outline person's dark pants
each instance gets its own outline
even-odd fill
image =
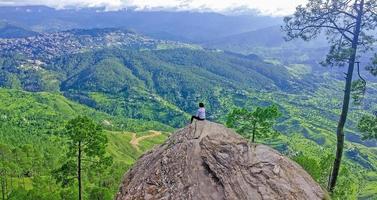
[[[192,123],[194,119],[201,121],[205,120],[206,119],[202,119],[196,116],[192,116],[191,119],[191,123]]]

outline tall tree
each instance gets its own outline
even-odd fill
[[[266,108],[258,107],[252,112],[251,112],[244,108],[235,108],[228,114],[226,123],[229,128],[235,128],[237,132],[246,137],[250,139],[253,144],[256,137],[265,137],[271,134],[277,132],[273,130],[273,126],[277,118],[281,116],[278,108],[275,104]]]
[[[333,66],[342,66],[347,65],[348,67],[345,79],[345,85],[342,109],[339,120],[336,132],[337,138],[336,156],[334,162],[328,190],[332,191],[335,187],[340,168],[344,145],[344,128],[347,118],[349,108],[353,75],[355,62],[360,53],[363,53],[370,49],[375,40],[372,32],[377,26],[377,0],[310,0],[305,6],[298,6],[294,15],[284,19],[286,25],[281,28],[287,33],[287,40],[300,38],[306,41],[310,40],[322,35],[326,35],[331,47],[326,59],[322,64]]]
[[[65,134],[68,139],[68,150],[67,154],[68,160],[62,167],[56,170],[54,174],[58,181],[62,183],[65,186],[70,184],[75,179],[77,179],[78,185],[78,196],[79,200],[83,199],[82,198],[82,194],[83,190],[82,181],[83,176],[82,175],[83,164],[86,164],[91,170],[95,170],[101,168],[111,165],[112,161],[111,157],[106,157],[106,153],[105,149],[108,141],[106,136],[103,131],[101,126],[95,123],[87,117],[80,116],[76,118],[69,121],[65,128]]]

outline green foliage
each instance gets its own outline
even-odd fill
[[[0,85],[1,85],[6,88],[12,89],[21,89],[21,83],[17,76],[14,74],[9,73],[5,72],[0,72],[1,77],[0,80]]]
[[[362,117],[358,125],[359,130],[363,133],[362,135],[364,140],[377,140],[377,116],[370,116],[366,115]]]
[[[112,199],[113,195],[111,192],[112,191],[109,191],[102,187],[94,187],[90,192],[88,199],[103,200]]]
[[[255,137],[260,138],[265,138],[273,133],[277,133],[273,129],[276,119],[281,116],[281,114],[278,109],[277,105],[273,105],[265,108],[258,107],[252,112],[251,112],[244,108],[238,108],[234,109],[228,114],[226,123],[228,127],[232,128],[236,128],[237,132],[249,139],[254,143],[255,141]]]
[[[62,166],[62,167],[54,171],[57,177],[57,181],[62,183],[62,186],[67,186],[73,183],[75,177],[79,183],[79,196],[81,197],[82,190],[81,185],[83,177],[81,174],[82,168],[88,168],[90,173],[99,172],[103,171],[112,164],[112,158],[106,155],[106,146],[108,141],[106,136],[103,131],[101,126],[95,123],[87,117],[79,116],[69,121],[65,128],[65,137],[67,137],[68,143],[67,161]]]
[[[372,63],[366,67],[366,71],[367,69],[372,75],[377,76],[377,54],[375,54],[372,60]]]
[[[124,87],[134,86],[135,87],[141,85],[141,82],[133,75],[131,70],[122,65],[122,61],[115,58],[105,58],[94,65],[84,70],[66,82],[65,82],[63,87],[72,88],[83,91],[88,91],[86,90],[95,91],[108,92],[115,93],[124,89]]]
[[[342,167],[340,171],[340,174],[339,179],[334,191],[331,195],[333,200],[352,200],[357,199],[357,198],[359,191],[359,181],[354,174],[353,175],[347,167]]]
[[[294,160],[304,168],[313,178],[315,180],[323,186],[323,188],[326,188],[330,171],[331,165],[333,161],[333,156],[328,152],[323,154],[319,157],[314,157],[306,155],[302,154],[304,153],[298,153],[300,154],[294,156],[293,159]]]
[[[77,183],[73,178],[70,182],[61,172],[60,180],[67,180],[65,187],[56,183],[57,174],[53,177],[52,172],[67,163],[68,140],[64,130],[64,123],[80,114],[90,115],[98,123],[103,123],[105,128],[113,130],[127,130],[140,132],[148,130],[154,130],[172,131],[171,127],[155,122],[132,119],[127,119],[120,117],[114,117],[71,101],[58,94],[46,93],[33,93],[14,90],[0,89],[0,147],[6,147],[6,152],[12,152],[9,156],[4,157],[5,162],[0,162],[0,165],[6,164],[6,175],[1,177],[6,182],[6,195],[8,199],[16,200],[23,199],[47,200],[62,199],[77,199],[78,191],[73,183]],[[126,136],[114,138],[106,130],[105,135],[109,140],[109,144],[106,148],[106,157],[111,155],[114,159],[112,166],[106,169],[100,169],[93,167],[94,162],[87,163],[83,171],[86,175],[83,180],[85,186],[84,197],[90,196],[93,188],[102,188],[97,194],[104,194],[107,200],[109,194],[115,194],[122,176],[142,153],[135,150],[130,144],[131,134],[117,134]],[[167,137],[164,135],[142,142],[140,148],[143,151],[149,150],[155,144],[161,143]],[[64,166],[74,177],[76,170],[75,163],[68,163],[74,166]],[[124,160],[128,157],[132,157],[126,164]],[[120,148],[113,148],[117,144]]]
[[[312,157],[307,157],[303,155],[298,155],[294,157],[294,160],[304,168],[312,177],[314,179],[317,181],[321,178],[321,174],[323,173],[323,169],[321,169],[317,160],[318,159],[316,159]]]
[[[351,88],[352,88],[351,94],[355,104],[360,105],[362,103],[366,90],[366,82],[362,80],[355,80],[357,81],[353,81],[352,84]]]
[[[76,148],[80,148],[88,158],[102,158],[105,154],[105,149],[108,141],[104,134],[101,126],[97,124],[87,117],[79,116],[70,120],[67,124],[65,128],[64,136],[68,138],[68,148],[69,150],[67,154],[68,157],[76,157],[78,149]]]

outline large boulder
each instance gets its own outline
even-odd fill
[[[269,147],[258,144],[250,144],[231,130],[221,125],[206,121],[198,121],[176,132],[162,145],[143,155],[125,176],[115,200],[150,199],[160,199],[183,200],[187,199],[204,200],[208,199],[219,200],[223,199],[236,200],[254,200],[263,199],[280,200],[298,199],[309,200],[326,199],[327,195],[308,173],[297,164]]]

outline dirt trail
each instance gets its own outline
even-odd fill
[[[130,144],[139,151],[140,151],[139,145],[139,141],[140,142],[143,140],[150,138],[156,137],[162,134],[161,132],[157,131],[151,131],[153,130],[149,131],[152,134],[142,136],[140,137],[136,137],[136,133],[131,133],[133,134],[132,136],[132,140],[131,138]]]

